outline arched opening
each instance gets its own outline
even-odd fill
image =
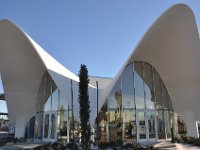
[[[171,138],[171,134],[173,122],[173,109],[170,97],[164,84],[162,80],[156,70],[153,66],[145,62],[139,61],[134,61],[136,62],[128,64],[118,79],[101,110],[99,114],[99,130],[100,134],[99,138],[100,142],[125,142],[123,143],[142,142],[155,141],[161,139],[166,139]]]

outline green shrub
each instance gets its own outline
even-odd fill
[[[50,150],[51,146],[51,143],[47,143],[47,144],[42,145],[35,148],[32,149],[34,150]]]
[[[112,142],[107,142],[101,143],[100,142],[99,147],[103,149],[109,148],[113,148],[117,146],[117,144],[115,142],[111,141]]]
[[[190,137],[186,135],[181,135],[181,139],[182,139],[184,143],[188,143],[190,141]]]
[[[67,148],[74,150],[78,150],[78,147],[76,143],[70,142],[72,143],[68,143],[66,147]]]
[[[198,138],[191,137],[187,135],[181,135],[181,138],[183,141],[185,143],[197,146],[200,146],[200,139]]]
[[[181,143],[181,139],[180,136],[175,136],[174,139],[177,143]]]
[[[99,146],[101,149],[105,150],[109,148],[113,149],[114,150],[120,150],[118,149],[122,150],[120,149],[124,150],[127,149],[142,150],[147,150],[145,149],[152,150],[159,150],[159,148],[154,148],[153,146],[149,146],[145,148],[140,145],[141,144],[135,143],[130,144],[130,143],[123,145],[120,146],[120,144],[116,142],[108,142],[106,143],[100,143]]]
[[[62,145],[64,144],[57,142],[55,142],[51,144],[51,148],[54,150],[64,150],[65,149],[65,145]]]

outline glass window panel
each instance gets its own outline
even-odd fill
[[[146,122],[145,119],[146,121],[145,116],[145,112],[138,112],[139,122],[139,138],[142,139],[146,139]]]
[[[51,94],[51,89],[52,91],[51,87],[51,83],[52,81],[50,75],[49,77],[49,73],[46,77],[45,84],[45,103],[46,101],[49,97]]]
[[[48,73],[47,71],[46,71],[43,76],[39,87],[37,88],[39,89],[37,95],[38,93],[37,100],[36,109],[37,115],[36,113],[35,130],[35,138],[37,139],[41,139],[43,134],[43,137],[48,138],[50,137],[55,138],[53,137],[55,134],[51,132],[49,132],[49,130],[51,131],[51,128],[52,126],[47,129],[48,128],[46,127],[51,125],[53,120],[52,121],[51,115],[47,114],[45,116],[43,112],[52,111],[52,110],[55,111],[57,110],[58,100],[58,92],[57,87],[51,77]],[[56,123],[58,122],[55,122],[54,125],[56,128]],[[52,94],[53,91],[53,96]],[[53,97],[53,102],[52,100]],[[52,131],[55,132],[57,131]],[[48,133],[47,132],[48,129]]]
[[[124,113],[123,111],[124,127],[124,141],[127,143],[132,143],[134,139],[135,141],[136,139],[136,131],[135,116],[135,112],[134,95],[134,89],[133,72],[133,64],[129,64],[125,69],[122,75],[122,91],[123,107]]]
[[[36,113],[35,128],[35,138],[38,139],[42,139],[42,135],[43,133],[42,134],[43,128],[43,113],[42,112],[38,112]]]
[[[170,97],[169,98],[169,108],[172,112],[173,111],[173,107]],[[169,95],[168,94],[168,96],[169,96]]]
[[[58,129],[58,138],[62,139],[66,139],[67,141],[70,140],[68,141],[72,140],[73,136],[72,123],[73,125],[72,120],[72,116],[71,109],[65,110],[64,111],[64,107],[61,107],[59,111],[58,112],[58,127],[57,125]],[[66,138],[69,136],[69,139]]]
[[[109,97],[108,98],[108,105],[110,109],[116,109],[122,105],[122,100],[121,85],[121,76],[116,83],[113,89],[112,90],[112,91]]]
[[[131,64],[127,66],[124,71],[122,75],[122,94],[123,98],[122,96],[123,102],[123,108],[133,108],[135,107],[134,100],[134,88],[133,73],[133,65]]]
[[[164,111],[165,127],[166,129],[167,138],[171,138],[171,128],[170,123],[171,125],[170,118],[169,111],[165,110],[167,111]]]
[[[108,99],[109,117],[109,135],[110,141],[115,141],[122,140],[122,100],[121,83],[121,78],[120,76],[114,87]]]
[[[57,100],[52,102],[52,92],[56,91],[57,87],[52,79],[48,73],[49,72],[45,72],[42,78],[38,92],[37,102],[36,106],[36,110],[37,112],[44,111],[48,111],[57,110],[58,101],[58,98],[56,98]],[[57,97],[56,95],[59,95],[55,93],[55,95],[53,93],[53,98]],[[53,105],[53,110],[52,108]]]
[[[64,96],[59,96],[60,101],[59,101],[59,111],[63,107],[65,110],[68,109],[68,105],[70,105],[70,109],[71,109],[71,105],[70,104],[71,104],[71,102],[68,103],[68,102],[66,98],[64,98]],[[59,93],[60,95],[63,94],[61,91]],[[69,100],[70,102],[71,100]],[[69,104],[70,103],[70,104]]]
[[[59,90],[57,89],[53,92],[52,97],[52,111],[57,111],[58,109],[59,93]]]
[[[134,73],[135,89],[135,98],[136,108],[139,109],[143,109],[145,108],[144,97],[144,89],[143,85],[142,72],[142,63],[140,62],[135,62],[134,65],[134,69],[135,69]]]
[[[44,138],[48,138],[49,134],[49,114],[45,114],[45,118],[44,131]]]
[[[107,142],[107,138],[108,134],[109,134],[107,128],[108,130],[107,126],[108,128],[108,113],[107,109],[108,105],[107,107],[107,103],[106,101],[102,108],[100,112],[99,113],[98,118],[99,116],[98,120],[99,118],[99,134],[98,132],[99,136],[99,141],[100,143],[104,143]]]
[[[53,80],[51,79],[52,92],[53,93],[57,88],[57,87]]]
[[[153,112],[147,112],[148,125],[149,133],[149,138],[156,138],[156,134],[155,123],[155,113]]]
[[[135,110],[134,108],[130,109],[132,108],[124,108],[124,117],[123,115],[124,119],[124,142],[129,143],[133,143],[131,142],[136,141],[136,121],[135,114]]]
[[[158,138],[161,139],[165,139],[166,138],[165,133],[165,124],[164,115],[162,110],[157,110],[157,126],[158,132],[157,130],[158,134]]]
[[[51,95],[47,100],[44,107],[44,111],[51,111]]]
[[[46,75],[45,77],[46,73],[45,73],[42,78],[42,80],[40,84],[40,86],[38,92],[37,102],[36,107],[36,111],[39,112],[43,111],[43,108],[45,96],[45,81]]]
[[[162,97],[164,105],[165,110],[166,109],[169,109],[169,102],[170,100],[166,89],[163,83],[161,84],[162,86],[161,85],[162,89]]]
[[[67,131],[68,133],[67,129],[67,125],[68,117],[69,117],[67,113],[67,111],[65,111],[62,107],[61,110],[58,111],[58,131],[59,129],[58,136],[60,138],[67,138]]]
[[[161,82],[160,78],[158,74],[155,70],[156,69],[153,69],[154,81],[155,91],[156,105],[156,109],[162,109],[163,107],[163,105],[161,93]]]
[[[55,114],[52,114],[51,117],[51,132],[50,137],[51,139],[55,139],[56,131],[56,118]]]
[[[174,112],[173,111],[169,111],[169,114],[170,116],[169,117],[170,118],[170,129],[172,129],[171,133],[174,132],[175,129],[174,129]],[[173,128],[173,129],[172,128]]]
[[[143,70],[144,82],[145,95],[146,103],[146,108],[149,109],[154,109],[154,100],[155,102],[154,95],[153,80],[152,72],[152,68],[149,64],[145,63],[144,64]]]

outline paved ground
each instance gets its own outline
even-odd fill
[[[34,148],[43,144],[45,143],[40,143],[42,142],[38,143],[19,143],[21,144],[8,143],[5,145],[1,147],[0,146],[0,150],[20,150],[18,149],[22,150],[20,149],[30,150]],[[92,150],[97,150],[98,149],[97,146],[93,146],[92,144],[91,149]]]
[[[156,147],[163,148],[161,149],[168,150],[200,150],[200,147],[190,145],[186,144],[176,143],[172,143],[169,141],[162,141],[164,142],[160,142],[154,145]],[[1,147],[0,146],[0,150],[18,150],[19,148],[24,149],[31,149],[40,145],[42,144],[40,143],[25,143],[19,144],[7,143],[5,146]],[[92,145],[91,150],[97,150],[97,147]]]
[[[171,143],[171,141],[165,141],[161,142],[153,146],[157,147],[167,150],[200,150],[200,147],[194,146],[188,144],[176,143]]]
[[[11,150],[26,149],[31,149],[36,147],[42,144],[36,143],[22,143],[18,144],[8,143],[7,144],[1,147],[0,146],[0,150]]]

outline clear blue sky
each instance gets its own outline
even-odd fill
[[[0,19],[7,18],[13,21],[27,33],[40,45],[57,60],[67,68],[76,74],[77,74],[81,63],[88,65],[89,74],[95,76],[114,77],[143,35],[158,17],[167,9],[173,5],[179,3],[184,3],[191,7],[196,17],[198,28],[200,23],[200,0],[78,0],[1,0],[0,3]]]
[[[180,1],[174,0],[96,0],[20,0],[0,0],[0,19],[7,18],[11,20],[21,27],[26,32],[40,45],[49,53],[68,69],[77,74],[81,63],[87,64],[90,75],[114,77],[127,58],[143,35],[154,21],[169,7],[177,3],[186,3],[192,8],[197,18],[198,24],[200,23],[200,0],[194,0]]]

